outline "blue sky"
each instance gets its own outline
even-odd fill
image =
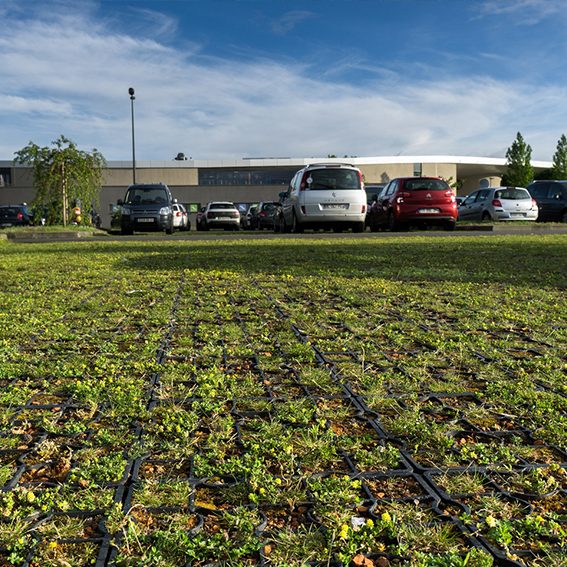
[[[135,87],[136,160],[171,160],[179,151],[196,159],[232,159],[244,157],[291,157],[419,155],[464,155],[503,157],[519,130],[532,147],[534,160],[551,160],[560,135],[567,132],[567,4],[566,0],[237,0],[0,0],[0,160],[8,160],[30,141],[46,146],[63,133],[87,151],[95,147],[109,160],[131,160],[131,133],[129,87]]]

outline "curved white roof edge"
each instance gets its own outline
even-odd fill
[[[228,160],[186,160],[182,161],[170,160],[160,160],[136,161],[136,168],[194,168],[284,166],[302,166],[314,163],[351,163],[355,165],[388,164],[423,163],[438,163],[480,165],[505,166],[507,162],[506,158],[500,158],[465,156],[437,155],[427,156],[380,156],[341,158],[293,158],[289,157],[275,158],[247,158]],[[132,168],[132,161],[114,161],[110,160],[106,163],[109,169]],[[532,160],[532,166],[540,168],[552,168],[552,161],[546,161]],[[12,167],[14,162],[7,160],[0,160],[0,167]]]

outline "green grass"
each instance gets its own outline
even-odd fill
[[[561,554],[567,544],[561,517],[565,509],[567,430],[566,371],[567,317],[567,236],[396,235],[390,238],[169,241],[150,242],[0,243],[0,483],[0,559],[6,565],[49,561],[77,565],[82,537],[90,559],[107,551],[90,527],[102,518],[117,550],[116,565],[184,565],[195,557],[228,565],[256,565],[261,553],[274,564],[300,565],[308,558],[325,566],[331,557],[347,564],[356,556],[405,557],[411,565],[490,565],[493,557],[480,551],[434,506],[436,489],[449,490],[464,505],[452,514],[501,554],[521,554],[528,545],[540,565]],[[501,482],[521,493],[535,466],[546,491],[529,508],[500,500],[490,491]],[[48,519],[58,511],[66,512],[64,526]],[[482,505],[475,501],[474,485],[484,486]],[[427,467],[436,472],[428,477],[412,467]],[[99,491],[116,499],[88,497]],[[71,546],[64,537],[79,532]],[[387,472],[393,481],[375,480]],[[163,520],[166,513],[180,522]],[[408,476],[413,471],[423,484]]]

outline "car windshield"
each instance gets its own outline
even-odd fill
[[[235,209],[234,205],[230,203],[211,203],[210,208],[213,209]]]
[[[410,191],[420,190],[437,191],[445,191],[451,188],[449,186],[446,182],[436,179],[417,179],[415,180],[407,180],[404,185],[404,189]]]
[[[497,199],[512,200],[522,200],[531,198],[527,190],[519,188],[506,188],[504,189],[495,191],[494,197]]]
[[[360,178],[356,170],[344,169],[323,169],[319,170],[313,170],[309,172],[309,176],[307,181],[311,190],[323,190],[327,189],[340,190],[349,190],[361,188]]]
[[[140,204],[144,205],[165,203],[168,201],[166,191],[162,188],[138,188],[132,188],[128,190],[125,201],[128,204],[133,205]]]

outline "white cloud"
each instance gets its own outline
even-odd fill
[[[511,16],[515,18],[519,24],[528,25],[534,25],[549,17],[554,16],[558,14],[567,15],[567,5],[564,0],[483,0],[478,7],[479,13],[483,16]]]
[[[272,30],[278,35],[285,35],[294,29],[294,28],[315,15],[311,12],[303,10],[296,10],[288,12],[276,20],[272,21]]]
[[[138,160],[172,159],[179,151],[198,159],[238,158],[245,156],[265,156],[316,157],[334,153],[338,155],[442,154],[503,155],[519,130],[532,145],[535,159],[550,159],[561,132],[557,125],[567,123],[563,89],[547,85],[529,88],[486,77],[447,76],[431,72],[432,79],[411,79],[396,70],[374,67],[358,59],[349,67],[366,78],[365,84],[341,82],[341,73],[328,76],[306,63],[289,64],[267,60],[224,60],[200,55],[198,45],[187,51],[158,42],[154,36],[134,35],[121,31],[117,23],[95,18],[91,4],[85,9],[52,10],[48,16],[16,18],[8,11],[0,35],[0,67],[3,71],[0,87],[0,159],[9,159],[30,140],[45,146],[63,133],[83,148],[97,147],[108,160],[131,159],[129,86],[135,87],[136,150]],[[175,28],[174,22],[164,20],[162,30]],[[336,67],[347,72],[346,60]]]

